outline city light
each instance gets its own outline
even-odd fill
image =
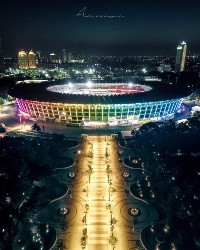
[[[85,84],[89,87],[93,86],[92,85],[92,82],[90,81],[89,81]]]
[[[94,69],[90,68],[89,71],[89,72],[91,75],[94,71]]]
[[[147,71],[144,67],[142,70],[143,73],[146,73]]]
[[[73,85],[70,81],[68,84],[69,88],[72,88],[73,86]]]
[[[133,85],[134,84],[130,83],[127,85],[131,88]]]

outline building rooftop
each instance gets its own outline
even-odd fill
[[[9,94],[13,97],[21,99],[44,102],[60,103],[79,104],[126,104],[139,103],[160,101],[164,101],[173,99],[177,99],[189,96],[192,93],[189,89],[181,87],[180,85],[173,85],[165,84],[160,82],[156,82],[148,83],[148,86],[151,87],[151,90],[145,92],[141,92],[132,94],[122,94],[114,95],[116,94],[104,95],[97,95],[81,94],[65,93],[53,92],[46,89],[51,86],[56,85],[51,82],[46,83],[37,84],[39,83],[23,84],[19,84],[9,91]]]

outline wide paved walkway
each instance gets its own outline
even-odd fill
[[[96,249],[101,250],[107,250],[109,246],[108,240],[110,224],[109,217],[108,209],[106,209],[106,201],[108,189],[108,183],[106,171],[106,146],[105,137],[89,137],[88,139],[91,144],[93,152],[93,156],[92,163],[93,172],[91,176],[91,180],[89,186],[89,192],[88,196],[89,200],[89,205],[90,207],[88,217],[88,250],[94,250]]]
[[[119,209],[117,205],[120,202],[127,201],[124,189],[124,183],[123,178],[117,178],[116,174],[121,176],[120,169],[120,165],[116,140],[111,136],[92,136],[88,135],[84,137],[80,148],[79,154],[76,154],[77,158],[77,164],[78,171],[82,173],[82,179],[76,178],[72,190],[73,195],[72,202],[77,204],[77,216],[70,228],[70,235],[67,237],[63,237],[63,239],[70,250],[82,249],[89,250],[127,250],[131,249],[129,239],[128,241],[127,227]],[[83,235],[82,230],[87,227],[87,239],[85,248],[81,248],[80,240]],[[89,168],[93,169],[90,178],[88,172]],[[109,177],[106,169],[109,165],[110,170]],[[80,201],[81,207],[76,201]],[[88,209],[84,208],[88,205]],[[113,244],[109,241],[111,240]]]

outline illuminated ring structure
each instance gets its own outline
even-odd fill
[[[10,95],[16,98],[16,99],[20,112],[29,119],[50,120],[61,122],[71,125],[78,125],[83,124],[87,125],[92,124],[99,124],[122,125],[138,123],[138,121],[154,121],[171,117],[180,107],[182,102],[182,98],[186,97],[190,94],[187,89],[181,87],[163,83],[148,83],[148,86],[141,84],[111,83],[67,84],[52,84],[52,82],[47,83],[27,84],[19,84],[10,91]]]

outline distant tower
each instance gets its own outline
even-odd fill
[[[67,56],[66,49],[63,49],[62,52],[63,53],[62,58],[63,63],[66,63],[67,61]]]
[[[41,59],[42,55],[42,52],[40,51],[36,51],[36,57],[39,59]]]
[[[4,65],[3,55],[2,44],[1,38],[0,40],[0,73],[4,72],[3,71]]]
[[[50,62],[52,63],[56,63],[57,61],[57,57],[55,53],[51,53],[49,56]]]
[[[184,41],[180,43],[177,47],[177,52],[176,56],[175,69],[176,72],[180,72],[184,71],[185,67],[186,55],[187,50],[187,46],[185,42]]]
[[[36,65],[38,65],[36,66],[41,65],[42,58],[41,54],[42,56],[42,52],[40,51],[36,51]]]
[[[24,50],[20,50],[18,54],[18,60],[19,68],[22,69],[27,69],[28,67],[28,58],[27,54]]]
[[[73,59],[73,54],[71,52],[67,54],[69,55],[67,56],[68,58],[68,62],[71,62]]]
[[[28,54],[28,64],[30,69],[35,69],[36,67],[36,54],[31,50]]]

